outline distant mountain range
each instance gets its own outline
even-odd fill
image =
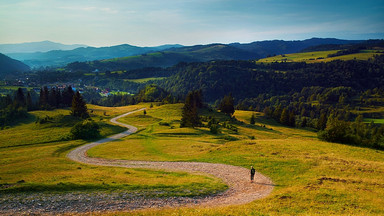
[[[101,71],[110,70],[128,70],[149,67],[167,67],[172,66],[180,62],[204,62],[216,60],[250,60],[263,58],[269,55],[296,53],[309,47],[314,47],[325,44],[356,44],[363,41],[356,41],[332,39],[326,39],[314,38],[302,41],[283,41],[279,40],[255,42],[246,44],[235,43],[231,44],[218,44],[200,45],[167,49],[160,52],[149,53],[144,55],[109,59],[100,61],[95,61],[82,66],[83,70],[97,70]],[[67,68],[73,70],[78,70],[80,65],[77,64],[73,65],[68,65]]]
[[[166,49],[178,47],[183,47],[180,45],[165,45],[154,47],[141,47],[125,44],[116,46],[95,48],[96,47],[82,47],[71,50],[54,50],[47,52],[23,53],[12,53],[6,54],[11,57],[19,60],[32,67],[51,66],[63,66],[69,63],[77,61],[89,61],[105,59],[138,55],[150,52],[154,52],[159,51]]]
[[[46,52],[54,50],[71,50],[82,47],[89,47],[86,45],[77,44],[71,45],[67,45],[59,43],[48,41],[42,41],[40,42],[30,42],[26,43],[10,44],[0,44],[0,53],[8,54],[11,53],[27,53],[42,52]]]
[[[101,68],[111,68],[113,62],[114,66],[120,65],[132,69],[144,67],[164,67],[171,66],[180,62],[191,62],[193,61],[202,62],[214,60],[246,60],[263,58],[269,55],[295,53],[307,48],[320,45],[333,44],[353,44],[363,42],[358,40],[344,40],[329,38],[313,38],[308,40],[296,41],[285,41],[281,40],[263,41],[244,44],[239,43],[225,44],[214,44],[190,46],[174,45],[166,45],[154,47],[139,47],[126,44],[108,47],[102,47],[98,48],[92,47],[82,47],[70,50],[54,50],[47,52],[40,52],[28,53],[24,52],[14,53],[8,53],[7,55],[15,59],[19,60],[32,67],[37,68],[43,66],[64,66],[69,63],[78,61],[82,62],[98,60],[102,60],[99,65],[110,65],[106,67],[101,66]]]
[[[0,53],[0,76],[3,76],[9,73],[17,72],[21,72],[30,70],[30,67],[19,61],[11,58],[5,55]]]

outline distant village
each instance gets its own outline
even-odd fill
[[[86,91],[90,91],[98,93],[102,96],[106,97],[114,93],[117,93],[121,91],[117,90],[112,90],[108,88],[104,89],[99,88],[99,87],[83,85],[81,83],[80,85],[81,81],[80,79],[79,82],[54,83],[45,85],[49,88],[55,87],[60,90],[62,91],[69,86],[71,86],[73,90],[74,91],[78,91],[82,94]],[[25,78],[18,78],[12,81],[6,81],[4,82],[4,86],[17,86],[21,87],[30,88],[37,93],[41,92],[40,91],[40,87],[35,87],[40,85],[35,82],[36,81],[32,81],[27,77]]]

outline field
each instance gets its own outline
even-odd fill
[[[234,125],[238,128],[238,132],[223,128],[220,134],[212,135],[207,128],[179,128],[179,123],[182,104],[156,106],[150,109],[148,103],[133,106],[112,108],[89,106],[95,118],[103,122],[116,115],[143,107],[147,107],[147,114],[139,112],[119,120],[140,128],[138,132],[120,140],[95,147],[87,153],[92,157],[97,157],[134,160],[198,161],[229,164],[248,168],[251,164],[261,173],[270,177],[275,184],[275,189],[269,197],[245,205],[224,207],[212,207],[140,210],[132,212],[113,212],[112,215],[120,214],[197,215],[292,215],[373,215],[384,214],[384,152],[376,150],[319,141],[315,132],[309,130],[284,127],[265,117],[260,113],[256,113],[256,125],[249,124],[252,111],[236,111],[235,116],[238,120]],[[181,191],[190,188],[198,195],[200,189],[192,187],[198,182],[199,187],[206,188],[204,194],[222,187],[221,183],[210,177],[185,174],[181,175],[157,171],[92,166],[75,163],[65,158],[67,152],[77,146],[82,145],[86,141],[61,141],[60,137],[68,131],[69,127],[51,127],[38,138],[33,139],[28,146],[18,146],[27,136],[20,135],[9,138],[10,134],[19,130],[30,136],[37,136],[34,122],[23,122],[1,132],[0,139],[1,144],[6,139],[15,146],[3,145],[0,149],[0,161],[2,168],[0,172],[0,184],[11,183],[15,185],[9,189],[0,192],[15,193],[19,191],[59,191],[66,192],[75,190],[86,191],[100,191],[123,190],[133,191],[158,190],[160,185],[171,185]],[[230,119],[221,113],[204,110],[202,114],[206,116],[213,116],[222,122]],[[30,114],[39,116],[65,114],[66,110],[61,110],[54,112],[41,111]],[[53,136],[42,143],[35,142],[50,134]],[[104,133],[106,135],[120,130],[117,128]],[[69,183],[64,188],[62,182]],[[169,196],[176,195],[169,191]],[[2,134],[8,130],[9,134]]]
[[[69,110],[62,109],[51,111],[37,111],[31,112],[29,118],[19,122],[7,129],[0,131],[0,195],[11,194],[40,192],[49,193],[59,193],[82,192],[86,193],[99,192],[109,193],[119,191],[128,191],[134,193],[145,193],[155,197],[161,191],[161,196],[168,196],[183,195],[194,196],[208,194],[221,190],[226,187],[218,180],[210,177],[183,173],[174,173],[141,169],[128,169],[108,167],[100,167],[76,163],[66,158],[66,154],[72,149],[88,142],[83,140],[67,140],[67,136],[71,128],[76,121],[73,117],[69,116]],[[93,119],[101,125],[101,135],[106,136],[124,131],[126,129],[109,124],[109,119],[115,116],[139,108],[136,106],[111,108],[89,105],[88,109],[92,110]],[[36,117],[43,118],[47,116],[53,117],[51,122],[41,124],[35,123]]]
[[[340,50],[334,50],[332,51],[321,51],[313,52],[299,53],[280,55],[275,56],[262,59],[258,60],[257,62],[267,63],[274,62],[305,62],[310,63],[323,62],[327,62],[335,60],[355,60],[353,59],[362,60],[367,60],[375,55],[381,54],[374,50],[363,50],[359,53],[339,56],[333,57],[326,57],[330,54],[333,54]]]
[[[254,165],[258,171],[272,178],[276,185],[274,192],[267,198],[253,202],[247,205],[216,208],[186,208],[159,210],[146,210],[135,212],[139,214],[158,214],[162,215],[177,214],[217,215],[224,214],[240,215],[247,214],[259,215],[270,214],[287,214],[291,215],[304,214],[333,214],[358,215],[383,214],[384,181],[382,177],[384,173],[384,152],[370,149],[318,141],[315,132],[308,130],[287,128],[279,125],[257,113],[257,125],[248,125],[252,113],[247,111],[236,111],[235,116],[242,122],[236,123],[239,129],[238,133],[225,129],[218,135],[211,135],[207,128],[187,129],[178,127],[181,105],[166,105],[149,109],[146,116],[138,113],[120,120],[138,126],[141,130],[137,133],[119,141],[99,146],[89,151],[89,156],[135,160],[194,161],[199,161],[229,164],[246,167]],[[224,121],[226,117],[220,114],[205,112],[204,115],[212,115]]]
[[[17,91],[18,88],[21,88],[25,90],[31,91],[34,88],[32,87],[13,86],[4,86],[0,85],[0,96],[2,95],[6,95],[8,94],[12,96],[12,94],[16,91]]]
[[[145,83],[149,81],[157,80],[161,80],[165,78],[166,77],[150,77],[150,78],[134,79],[124,79],[124,81],[128,81],[138,83]]]
[[[365,118],[363,121],[366,123],[374,122],[376,124],[384,124],[384,119],[379,119]]]

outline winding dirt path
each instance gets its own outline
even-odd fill
[[[195,199],[193,203],[185,204],[187,203],[170,203],[169,206],[191,205],[208,206],[219,206],[244,204],[265,197],[270,194],[273,189],[273,182],[267,177],[257,172],[256,172],[254,184],[250,182],[250,178],[249,169],[236,166],[221,164],[197,162],[162,162],[140,161],[116,160],[97,158],[92,158],[87,156],[87,150],[98,145],[118,139],[122,138],[136,132],[138,128],[117,121],[118,119],[139,111],[143,111],[145,108],[130,112],[129,112],[111,119],[111,122],[127,128],[129,129],[126,131],[98,141],[90,143],[75,149],[68,154],[67,157],[73,160],[81,163],[104,166],[111,166],[131,168],[143,168],[158,169],[174,171],[182,171],[192,173],[208,174],[222,179],[229,187],[229,189],[218,195]]]

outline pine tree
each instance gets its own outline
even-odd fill
[[[72,102],[71,115],[85,119],[90,117],[89,116],[89,115],[86,104],[83,99],[79,92],[77,91],[74,96]]]
[[[307,119],[308,118],[304,117],[302,122],[301,123],[300,127],[301,126],[302,127],[306,127],[307,125]]]
[[[56,108],[58,107],[57,98],[56,89],[52,87],[49,93],[48,98],[48,104],[52,107],[56,107]]]
[[[253,113],[250,120],[250,124],[254,125],[255,123],[255,117]]]
[[[317,129],[320,130],[324,130],[326,127],[327,121],[327,117],[325,112],[322,112],[319,119],[318,120],[317,125]]]
[[[289,126],[294,127],[296,126],[296,121],[294,111],[290,111],[289,114]]]
[[[73,100],[74,93],[71,86],[69,86],[63,91],[62,96],[62,102],[64,106],[68,107],[72,105],[72,98]]]
[[[188,93],[184,106],[182,110],[182,116],[181,120],[180,127],[195,127],[201,125],[201,121],[199,116],[198,113],[198,105],[200,98],[198,91],[194,91]]]
[[[275,110],[273,112],[273,118],[278,121],[280,120],[282,112],[282,107],[280,103]]]
[[[289,125],[289,113],[287,109],[285,108],[284,108],[281,113],[280,120],[279,118],[280,122],[281,123],[284,125]]]
[[[15,99],[14,102],[17,107],[24,107],[26,106],[26,102],[24,94],[22,89],[20,88],[19,87],[15,95]]]
[[[49,93],[48,88],[49,87],[45,86],[44,87],[40,89],[39,105],[41,109],[48,109],[49,107],[48,101]]]
[[[34,106],[30,92],[28,92],[26,102],[26,106],[28,111],[34,110]]]
[[[219,110],[224,113],[229,114],[227,115],[232,116],[235,111],[234,104],[234,100],[231,94],[225,96],[224,97],[221,102],[219,106]]]

